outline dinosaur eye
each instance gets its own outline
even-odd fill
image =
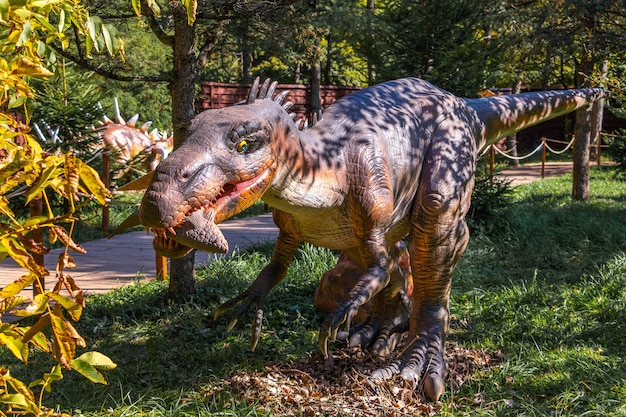
[[[246,140],[242,140],[238,143],[237,148],[237,152],[242,153],[246,152],[248,150],[249,146],[249,142]]]

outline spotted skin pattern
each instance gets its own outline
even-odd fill
[[[301,242],[337,250],[350,262],[350,270],[360,274],[343,301],[335,305],[321,326],[318,343],[324,355],[328,355],[328,341],[335,338],[341,325],[349,326],[362,305],[372,301],[370,316],[350,333],[350,345],[371,346],[378,354],[387,354],[397,346],[397,332],[408,328],[408,341],[395,361],[374,372],[371,378],[390,378],[398,375],[414,383],[420,382],[426,396],[436,401],[444,391],[444,342],[449,320],[449,303],[452,272],[470,238],[464,219],[469,208],[478,150],[525,127],[572,111],[602,96],[602,91],[595,89],[531,93],[476,99],[461,99],[420,79],[408,78],[383,83],[343,97],[328,108],[317,125],[302,131],[283,106],[283,97],[272,100],[275,83],[253,88],[246,104],[203,112],[193,120],[191,137],[158,166],[142,202],[136,221],[156,231],[159,238],[154,249],[170,257],[182,256],[192,249],[225,252],[228,246],[216,225],[261,199],[274,208],[273,218],[280,231],[271,259],[248,289],[217,309],[215,317],[232,308],[231,328],[250,307],[255,310],[252,328],[252,347],[256,346],[260,335],[264,304],[268,292],[284,278]],[[403,305],[407,297],[406,286],[391,279],[397,266],[392,254],[395,243],[407,237],[413,283],[409,315]]]

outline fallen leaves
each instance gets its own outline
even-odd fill
[[[274,415],[295,416],[346,416],[390,416],[397,417],[421,415],[435,415],[441,407],[441,403],[425,402],[420,389],[416,390],[399,378],[387,381],[377,381],[367,378],[371,372],[382,365],[372,357],[358,348],[346,349],[334,352],[333,361],[325,361],[319,353],[312,354],[307,358],[295,363],[275,363],[267,366],[263,372],[239,372],[220,381],[207,389],[207,400],[220,393],[229,392],[239,401],[247,402],[270,412]],[[478,371],[498,366],[502,358],[501,353],[491,353],[464,348],[449,342],[446,347],[446,357],[450,370],[447,381],[449,390],[456,389]]]

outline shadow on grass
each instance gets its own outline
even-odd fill
[[[167,300],[167,284],[156,281],[128,286],[104,295],[94,295],[87,300],[88,306],[76,328],[87,341],[88,350],[96,350],[108,356],[119,366],[105,374],[109,386],[92,385],[73,372],[66,372],[64,380],[56,384],[45,403],[57,404],[63,410],[80,408],[82,413],[118,408],[120,401],[131,403],[140,399],[157,397],[167,402],[179,399],[182,393],[191,392],[234,373],[258,371],[273,362],[285,362],[305,357],[307,352],[317,352],[317,333],[320,319],[312,304],[313,295],[322,272],[333,266],[337,256],[330,251],[307,247],[300,252],[288,277],[269,295],[264,312],[263,333],[256,351],[250,352],[249,335],[253,312],[247,313],[232,331],[227,331],[231,313],[226,313],[216,321],[212,315],[220,304],[244,290],[268,261],[272,245],[263,245],[214,262],[197,272],[197,294],[193,302],[188,304],[169,304]],[[13,363],[11,372],[29,382],[50,371],[53,365],[46,355],[33,354],[28,366],[23,366],[3,354],[3,362]]]

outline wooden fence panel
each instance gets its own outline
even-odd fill
[[[250,85],[210,82],[202,82],[196,100],[195,108],[197,113],[209,109],[217,109],[227,107],[246,100],[250,89]],[[276,95],[286,90],[290,91],[284,101],[291,101],[293,105],[289,112],[295,112],[300,119],[308,116],[310,111],[309,104],[309,100],[310,90],[308,86],[295,84],[279,84],[276,89]],[[361,88],[355,87],[321,86],[321,100],[323,109],[327,107],[341,97],[360,89]]]

